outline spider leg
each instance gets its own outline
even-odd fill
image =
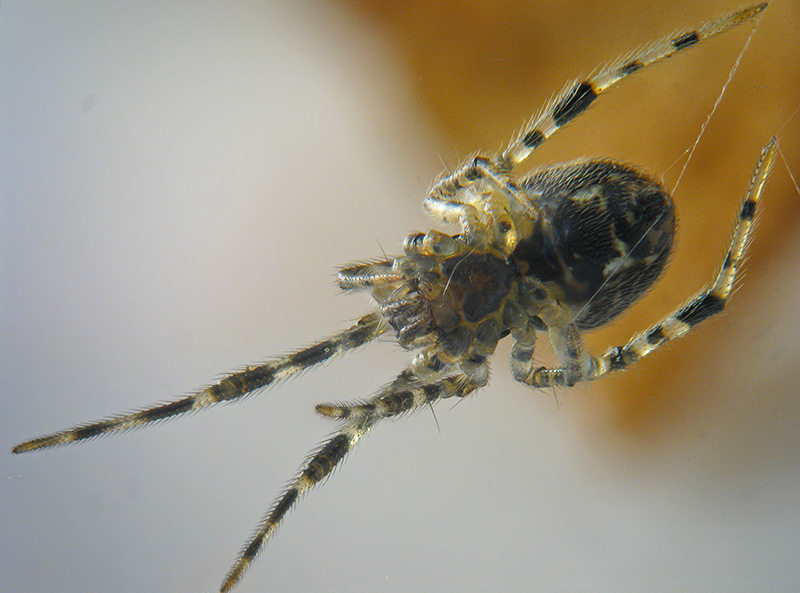
[[[591,376],[596,363],[591,355],[587,353],[583,345],[580,332],[575,324],[569,324],[564,328],[557,326],[549,328],[549,335],[553,349],[558,356],[562,366],[554,368],[540,367],[534,369],[534,362],[532,358],[533,347],[522,347],[517,350],[517,343],[512,350],[512,370],[515,379],[521,382],[535,387],[570,386]],[[521,360],[528,352],[532,356],[526,360]]]
[[[317,412],[330,418],[358,422],[368,421],[373,422],[383,418],[397,416],[450,397],[463,397],[486,385],[488,375],[484,374],[476,376],[461,374],[447,377],[436,382],[422,383],[401,383],[397,389],[392,385],[378,395],[365,401],[348,404],[320,404],[315,407]]]
[[[739,213],[731,241],[722,267],[711,286],[697,294],[685,305],[623,346],[612,347],[599,357],[594,357],[583,352],[578,332],[568,326],[562,337],[554,340],[554,349],[561,355],[566,352],[566,360],[579,362],[559,368],[539,368],[524,377],[515,377],[522,382],[535,387],[566,386],[574,384],[577,368],[581,371],[578,380],[593,380],[607,373],[624,369],[631,365],[669,341],[682,337],[698,324],[723,310],[731,294],[738,269],[744,256],[758,203],[775,158],[777,150],[777,140],[773,137],[763,149]],[[555,333],[551,327],[551,340]]]
[[[728,251],[721,269],[711,287],[699,293],[685,305],[659,323],[630,340],[625,346],[611,348],[599,358],[593,379],[608,372],[622,370],[669,341],[681,337],[701,322],[723,310],[732,292],[737,271],[743,259],[753,223],[757,207],[763,188],[774,162],[777,150],[777,140],[773,137],[764,148],[753,175],[751,183],[741,207]]]
[[[525,326],[519,329],[512,329],[511,334],[513,342],[511,353],[511,369],[513,378],[518,381],[523,382],[533,372],[534,362],[534,355],[536,343],[536,328],[532,323],[528,322]]]
[[[64,445],[112,433],[125,431],[168,419],[204,408],[213,404],[237,400],[257,390],[277,383],[344,352],[359,347],[376,338],[388,329],[388,325],[378,313],[372,313],[363,317],[352,327],[330,338],[283,357],[256,367],[250,367],[226,377],[215,384],[196,393],[175,401],[85,424],[23,442],[12,449],[15,454]]]
[[[521,236],[525,236],[527,228],[518,228],[539,216],[538,210],[527,196],[510,178],[510,172],[527,159],[530,154],[557,131],[586,110],[598,96],[632,73],[656,63],[757,16],[768,6],[765,2],[732,12],[691,30],[672,35],[629,55],[585,79],[569,85],[559,94],[521,131],[516,139],[495,159],[477,156],[454,173],[442,178],[434,185],[424,203],[429,213],[440,222],[462,225],[464,241],[472,245],[487,243],[508,255],[513,252]]]
[[[220,589],[221,593],[229,591],[235,586],[274,533],[288,512],[307,491],[330,475],[357,443],[380,419],[400,414],[447,397],[464,396],[483,385],[467,375],[448,377],[437,382],[412,387],[407,371],[403,372],[394,381],[364,403],[347,406],[323,405],[317,407],[317,411],[329,417],[346,420],[345,424],[308,458],[297,476],[275,502],[244,546],[233,566],[226,576]]]
[[[235,586],[263,548],[268,540],[275,532],[283,519],[300,497],[316,484],[329,476],[346,455],[371,428],[375,421],[354,421],[346,424],[309,457],[297,476],[289,485],[262,520],[254,533],[245,544],[231,569],[226,576],[220,588],[221,593],[229,591]]]
[[[393,260],[384,260],[380,261],[362,263],[345,267],[338,272],[337,281],[341,290],[353,290],[372,287],[386,284],[399,283],[403,281],[403,276],[393,269]]]
[[[647,46],[623,58],[585,79],[569,85],[550,102],[519,134],[495,162],[498,169],[509,171],[519,165],[537,148],[558,130],[586,110],[599,95],[632,73],[670,57],[675,54],[751,19],[766,9],[768,1],[725,14],[694,29],[675,34]]]

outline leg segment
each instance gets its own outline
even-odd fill
[[[373,422],[383,418],[397,416],[443,399],[454,397],[464,397],[486,384],[486,374],[479,378],[466,375],[455,375],[436,382],[419,384],[407,383],[400,389],[389,388],[377,396],[363,403],[347,404],[321,404],[316,406],[317,412],[330,418],[362,422],[366,421]]]
[[[316,407],[319,412],[329,417],[346,420],[345,424],[324,444],[308,458],[299,474],[277,500],[243,548],[220,588],[220,593],[225,593],[233,588],[276,530],[288,512],[308,490],[329,476],[358,442],[380,419],[400,414],[447,397],[466,395],[481,386],[468,376],[462,375],[447,378],[437,382],[413,387],[407,372],[399,374],[395,381],[364,403],[351,406],[321,405]]]
[[[521,382],[536,387],[564,386],[568,387],[591,376],[594,363],[591,355],[586,352],[578,329],[574,324],[570,324],[564,329],[554,327],[549,329],[549,336],[554,350],[560,359],[562,366],[557,368],[551,368],[541,367],[534,370],[532,360],[529,367],[530,371]]]
[[[404,277],[393,269],[393,260],[383,260],[385,261],[370,262],[359,264],[349,266],[340,270],[337,277],[337,281],[341,290],[354,290],[364,288],[371,288],[375,286],[403,282]]]
[[[234,587],[274,533],[287,513],[308,490],[328,476],[356,444],[370,429],[374,423],[374,421],[351,422],[343,427],[309,458],[301,470],[299,476],[295,478],[286,490],[275,502],[272,508],[262,520],[255,532],[244,546],[233,566],[226,576],[220,588],[220,593],[225,593]]]
[[[509,171],[502,170],[488,158],[476,157],[456,172],[439,180],[431,190],[423,205],[436,220],[446,223],[462,225],[464,240],[473,245],[485,242],[499,249],[504,253],[510,254],[518,242],[519,234],[515,228],[514,215],[524,212],[532,220],[539,214],[531,202],[509,177]]]
[[[753,18],[766,9],[768,2],[763,2],[725,15],[691,30],[676,34],[650,45],[614,63],[596,74],[569,86],[557,96],[522,130],[517,138],[502,154],[497,160],[498,169],[509,171],[521,164],[533,151],[558,130],[586,110],[599,95],[632,73],[670,57],[679,52]]]
[[[359,347],[376,338],[388,329],[388,325],[378,313],[372,313],[365,316],[350,328],[333,337],[271,362],[233,374],[211,386],[185,398],[138,411],[82,425],[21,443],[11,450],[15,454],[64,445],[93,438],[111,433],[124,431],[172,418],[179,415],[196,411],[216,403],[235,401],[257,390],[277,383],[344,352]]]

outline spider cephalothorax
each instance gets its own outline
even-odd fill
[[[397,259],[345,268],[339,274],[339,282],[342,289],[370,288],[382,315],[395,332],[399,343],[406,348],[423,348],[422,353],[416,357],[411,367],[418,379],[440,373],[445,366],[461,363],[463,369],[473,369],[491,355],[505,328],[503,313],[506,304],[513,296],[517,271],[513,261],[501,254],[489,252],[479,253],[457,239],[432,231],[427,236],[411,235],[406,242],[407,255]],[[428,244],[436,240],[438,253],[422,254],[419,248],[422,243]],[[449,253],[442,255],[447,245]]]
[[[488,360],[500,339],[512,336],[511,369],[515,379],[532,387],[568,386],[626,368],[665,343],[682,336],[699,323],[723,309],[731,293],[761,193],[777,151],[775,138],[765,146],[740,210],[724,262],[714,281],[686,304],[644,332],[596,357],[583,348],[582,332],[606,324],[630,307],[657,279],[667,263],[673,243],[675,216],[670,195],[657,183],[637,169],[606,160],[587,160],[543,169],[517,181],[512,173],[538,146],[588,108],[601,93],[628,76],[760,14],[768,6],[763,3],[728,14],[688,31],[667,37],[566,88],[496,158],[478,157],[434,185],[425,201],[426,210],[439,222],[460,226],[458,234],[449,235],[435,230],[406,237],[403,256],[349,266],[339,271],[339,286],[345,290],[369,290],[378,308],[363,317],[350,328],[302,350],[231,375],[183,399],[29,440],[13,448],[14,454],[71,443],[156,422],[225,401],[233,401],[367,343],[391,330],[403,348],[418,351],[409,366],[371,398],[354,404],[318,404],[317,412],[343,422],[333,436],[312,454],[248,540],[220,588],[224,593],[235,585],[300,497],[332,472],[354,446],[380,419],[396,416],[449,397],[465,397],[488,382]],[[534,355],[537,333],[545,332],[559,361],[556,367],[535,367]]]

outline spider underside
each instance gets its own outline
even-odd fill
[[[517,179],[511,173],[560,128],[585,111],[601,93],[633,73],[759,15],[768,5],[763,3],[727,14],[700,26],[652,44],[569,86],[546,106],[497,157],[477,156],[453,173],[438,180],[423,203],[427,211],[438,222],[460,226],[460,233],[451,235],[434,230],[407,236],[402,256],[348,266],[339,271],[338,284],[345,291],[368,290],[378,307],[346,330],[306,348],[255,367],[249,367],[185,398],[26,441],[12,450],[18,453],[59,446],[168,419],[218,403],[235,401],[391,332],[403,348],[417,352],[409,366],[373,396],[357,403],[316,405],[317,412],[341,422],[339,429],[308,458],[298,474],[272,506],[242,550],[219,590],[225,592],[234,587],[300,496],[329,475],[378,420],[399,415],[446,398],[467,396],[488,383],[488,361],[500,339],[512,336],[511,369],[514,379],[535,388],[566,387],[624,369],[724,309],[747,244],[757,206],[778,149],[774,137],[763,149],[736,220],[734,231],[721,268],[714,280],[679,309],[624,344],[594,356],[583,348],[582,333],[608,324],[638,300],[662,274],[672,252],[676,216],[670,195],[656,180],[635,168],[608,160],[584,160],[549,167]],[[534,362],[536,337],[545,331],[559,362],[557,367],[537,367]]]

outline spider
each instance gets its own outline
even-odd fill
[[[75,427],[21,443],[12,449],[15,454],[69,444],[158,422],[222,402],[233,402],[391,332],[403,348],[417,352],[407,368],[369,399],[349,404],[319,404],[316,411],[341,423],[337,431],[305,461],[298,474],[272,506],[244,546],[220,587],[221,593],[232,589],[303,494],[327,477],[380,419],[398,416],[446,398],[464,398],[488,383],[488,361],[502,337],[512,336],[511,369],[514,379],[533,388],[567,387],[627,368],[665,343],[685,335],[698,324],[725,309],[745,250],[760,196],[776,156],[777,142],[773,137],[763,149],[736,220],[735,228],[722,267],[712,284],[654,326],[598,356],[584,350],[582,333],[607,325],[637,301],[660,277],[672,252],[675,224],[674,206],[667,190],[641,170],[609,160],[595,159],[555,165],[516,179],[512,174],[542,143],[588,108],[600,94],[628,76],[759,15],[767,6],[766,2],[735,11],[693,29],[660,40],[565,88],[495,157],[478,156],[435,183],[423,205],[437,222],[458,225],[461,231],[453,235],[434,230],[411,234],[404,241],[404,255],[347,266],[338,272],[338,285],[345,291],[368,290],[378,307],[344,331],[293,353],[241,371],[182,399]],[[545,331],[559,362],[557,367],[537,367],[534,361],[536,337]]]

